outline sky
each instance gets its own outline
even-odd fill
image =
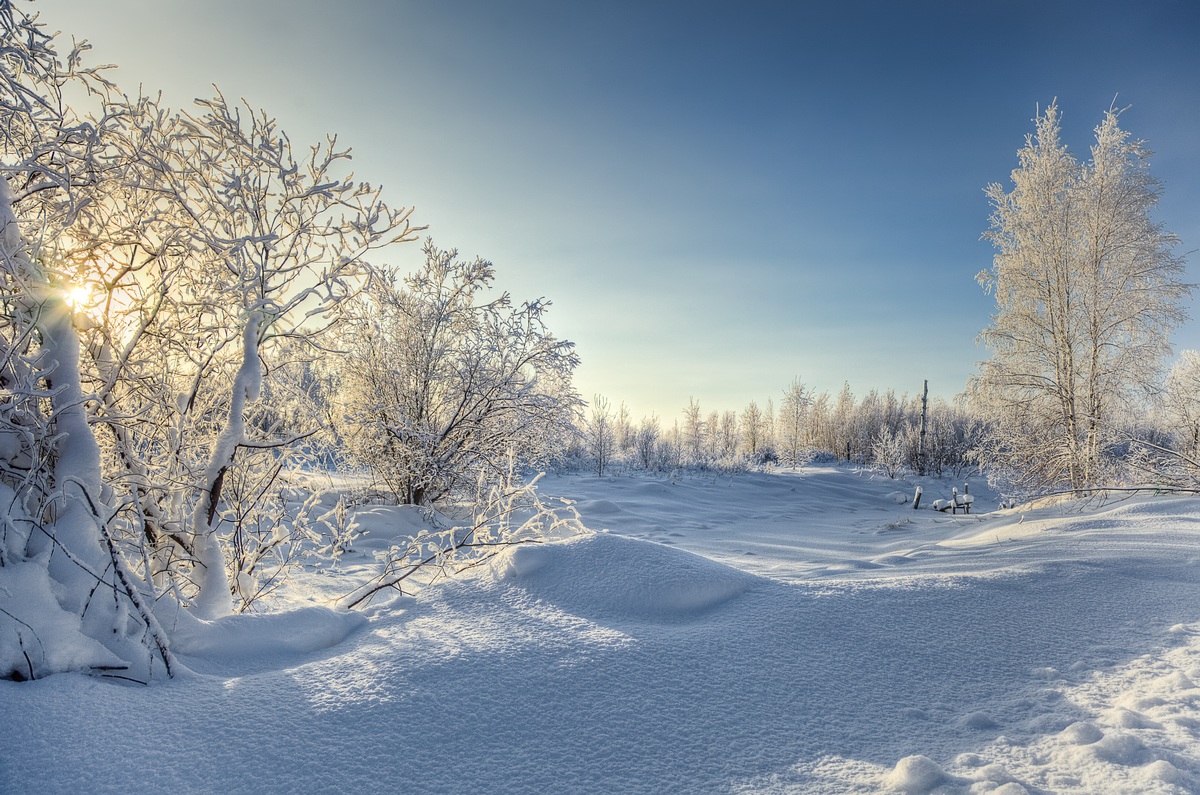
[[[382,186],[392,206],[410,206],[437,246],[494,262],[497,286],[520,300],[548,297],[550,330],[578,346],[577,388],[587,400],[600,393],[634,414],[674,419],[694,397],[707,412],[778,400],[797,377],[814,390],[918,392],[928,378],[931,394],[951,398],[988,353],[975,342],[994,308],[973,277],[991,264],[986,185],[1006,183],[1035,115],[1058,98],[1067,145],[1084,160],[1094,127],[1112,104],[1125,109],[1121,124],[1156,151],[1151,170],[1164,184],[1157,220],[1181,238],[1178,254],[1200,249],[1200,6],[1187,0],[1136,3],[993,0],[986,2],[700,2],[508,0],[347,0],[342,2],[239,0],[48,0],[36,4],[49,26],[92,42],[92,61],[118,64],[115,80],[127,91],[161,92],[167,104],[180,108],[217,87],[273,114],[298,147],[333,133],[353,149],[356,177]],[[1200,348],[1200,308],[1193,301],[1190,321],[1174,335],[1177,348]],[[419,244],[410,244],[391,255],[392,263],[410,268],[420,263]],[[1200,253],[1189,256],[1188,281],[1200,283]]]

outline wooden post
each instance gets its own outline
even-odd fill
[[[927,423],[927,412],[928,380],[925,378],[923,387],[921,420],[917,461],[918,465],[918,473],[922,475],[926,475],[925,454],[925,442]]]
[[[922,487],[918,485],[915,490],[915,492],[912,506],[914,510],[919,509],[919,507],[923,491]]]

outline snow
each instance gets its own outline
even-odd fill
[[[500,578],[573,615],[624,623],[650,621],[696,620],[747,590],[761,579],[699,556],[603,534],[580,537],[563,544],[516,547],[506,551],[497,564]]]
[[[885,778],[884,783],[887,787],[909,793],[923,793],[928,792],[946,780],[945,772],[932,760],[927,757],[919,755],[907,756],[898,762],[894,770]]]
[[[91,666],[119,665],[122,661],[116,655],[81,632],[81,620],[77,614],[63,610],[54,595],[54,588],[45,566],[34,563],[11,563],[4,567],[4,577],[0,581],[0,619],[17,623],[17,646],[0,646],[0,665],[6,670],[16,670],[26,677],[36,676],[43,670],[79,669]]]
[[[552,544],[516,546],[467,577],[377,604],[364,614],[337,613],[322,606],[364,580],[375,552],[420,526],[418,511],[371,507],[355,516],[368,533],[334,564],[307,571],[292,582],[286,611],[171,624],[182,677],[146,688],[65,674],[27,683],[0,682],[0,713],[8,730],[0,760],[0,791],[509,792],[998,793],[1193,792],[1200,788],[1200,571],[1200,499],[1145,496],[1001,511],[983,483],[970,483],[976,501],[970,517],[914,509],[894,499],[918,486],[840,467],[656,480],[631,477],[551,476],[542,481],[542,493],[574,499],[585,524],[599,532]],[[948,498],[957,483],[921,480],[926,494]]]

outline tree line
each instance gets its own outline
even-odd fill
[[[931,398],[923,407],[921,396],[871,390],[858,400],[847,383],[835,396],[827,392],[814,393],[797,378],[776,400],[752,401],[740,411],[705,411],[694,397],[669,427],[654,415],[635,422],[624,403],[614,409],[606,398],[597,396],[581,420],[578,436],[560,459],[563,467],[590,470],[602,475],[618,471],[669,472],[679,470],[739,470],[754,466],[773,465],[796,468],[815,461],[844,462],[877,467],[893,478],[903,471],[959,476],[974,465],[972,455],[982,436],[982,422],[960,401]],[[921,434],[923,415],[926,434]]]

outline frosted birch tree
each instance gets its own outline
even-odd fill
[[[341,321],[343,305],[368,282],[370,252],[393,242],[414,239],[406,210],[389,210],[376,189],[354,181],[342,168],[350,155],[331,139],[296,159],[289,140],[264,112],[230,105],[220,96],[197,103],[194,114],[171,113],[147,98],[121,105],[104,192],[97,190],[54,255],[69,268],[72,281],[84,295],[84,377],[96,398],[95,421],[110,483],[122,498],[122,517],[147,549],[155,584],[172,590],[202,616],[212,618],[248,604],[268,587],[271,558],[288,548],[289,536],[281,532],[277,482],[292,466],[298,442],[321,428],[316,410],[301,424],[279,404],[284,380],[323,352],[329,329]],[[276,401],[269,409],[257,401],[264,385],[265,362]]]
[[[727,410],[721,414],[720,425],[720,437],[721,457],[730,461],[736,457],[740,432],[737,411]]]
[[[597,476],[603,477],[607,468],[611,467],[611,460],[614,448],[614,423],[608,400],[602,396],[596,394],[591,405],[591,410],[586,425],[587,445],[593,459]]]
[[[705,424],[702,411],[699,402],[690,397],[688,406],[684,410],[683,433],[685,449],[688,465],[699,466],[706,463],[705,448],[705,440],[708,429]]]
[[[1096,485],[1106,453],[1119,436],[1115,419],[1154,385],[1169,349],[1168,332],[1185,317],[1180,303],[1191,288],[1181,282],[1183,261],[1172,253],[1177,240],[1150,217],[1160,197],[1160,185],[1149,173],[1149,149],[1119,127],[1119,111],[1110,109],[1096,129],[1089,163],[1079,164],[1062,143],[1058,107],[1053,104],[1035,120],[1035,132],[1027,137],[1009,190],[996,183],[986,189],[993,208],[990,230],[985,235],[997,248],[992,269],[979,273],[978,280],[996,299],[996,312],[980,339],[993,352],[969,387],[977,408],[990,416],[990,431],[981,450],[984,463],[1007,472],[1016,488],[1029,491],[1057,484],[1078,489]]]
[[[744,453],[750,460],[754,461],[763,445],[763,414],[756,401],[752,400],[744,409],[740,418],[740,428]]]
[[[29,680],[59,670],[84,669],[140,678],[163,665],[169,674],[173,662],[163,633],[114,539],[111,527],[113,499],[102,474],[100,452],[89,427],[71,288],[53,255],[54,247],[73,225],[92,192],[105,178],[103,154],[111,129],[108,105],[114,89],[99,72],[82,67],[83,45],[62,54],[38,22],[3,0],[0,8],[0,190],[0,444],[0,677]],[[73,110],[65,98],[73,92],[91,101],[97,115],[90,118]]]
[[[808,409],[812,401],[808,390],[800,379],[796,378],[785,392],[781,405],[779,418],[777,424],[781,463],[794,467],[799,466],[803,458],[802,451],[805,445]]]

